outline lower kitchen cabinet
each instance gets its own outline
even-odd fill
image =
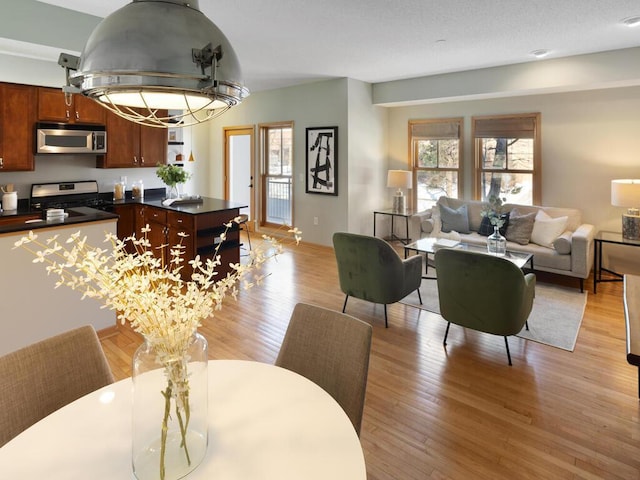
[[[155,254],[162,254],[165,264],[171,260],[170,248],[181,243],[184,251],[182,276],[184,280],[189,280],[193,271],[188,262],[199,255],[204,263],[208,257],[212,259],[218,254],[221,258],[221,264],[217,269],[220,279],[232,270],[228,264],[239,263],[240,245],[238,226],[235,224],[228,230],[224,242],[222,239],[226,223],[239,215],[239,208],[204,211],[196,213],[179,212],[173,209],[141,204],[115,205],[114,210],[120,217],[118,224],[118,237],[122,239],[135,233],[138,238],[142,235],[141,229],[148,224],[150,229],[147,236]],[[165,249],[157,248],[165,244]]]

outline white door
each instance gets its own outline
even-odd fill
[[[225,189],[226,199],[230,201],[247,205],[247,208],[241,209],[240,213],[249,215],[250,223],[253,228],[254,224],[254,172],[253,174],[254,131],[252,127],[243,127],[241,128],[225,128],[225,156],[226,178]]]

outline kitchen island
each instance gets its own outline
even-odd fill
[[[238,225],[233,222],[229,228],[225,226],[239,215],[240,209],[246,205],[215,198],[200,197],[197,202],[189,203],[164,205],[162,197],[152,197],[145,195],[144,199],[128,199],[113,202],[113,212],[119,215],[118,228],[118,237],[123,238],[133,235],[140,237],[142,228],[148,225],[151,230],[146,234],[153,248],[165,245],[173,246],[181,243],[184,247],[184,267],[181,273],[185,280],[190,279],[192,271],[188,261],[199,255],[203,261],[216,255],[220,255],[221,264],[218,268],[218,273],[221,278],[232,271],[230,264],[239,264],[240,254],[240,238]],[[168,248],[157,250],[166,262],[170,261],[170,253]]]

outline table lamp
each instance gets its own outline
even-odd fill
[[[390,188],[398,188],[393,198],[393,211],[396,213],[406,213],[406,197],[404,194],[403,189],[408,189],[412,187],[412,172],[403,170],[388,170],[387,187]]]
[[[611,204],[614,206],[627,207],[628,211],[622,215],[622,234],[624,239],[635,240],[640,239],[640,210],[636,207],[640,206],[640,179],[620,179],[611,181]]]

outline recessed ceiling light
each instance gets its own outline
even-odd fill
[[[640,16],[631,16],[633,17],[628,17],[620,21],[623,25],[630,27],[635,27],[640,26]]]
[[[543,58],[549,55],[550,53],[550,51],[546,49],[538,49],[530,52],[530,56],[531,55],[537,58]]]

